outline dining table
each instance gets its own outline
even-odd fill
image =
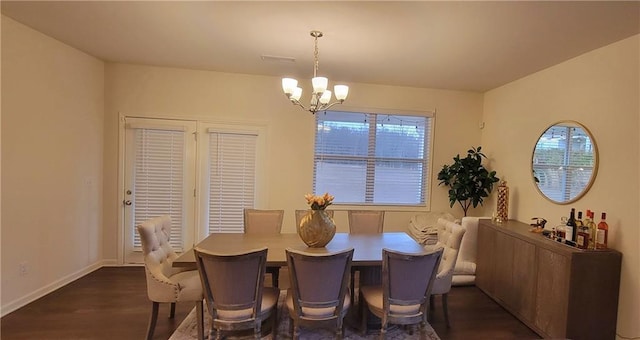
[[[248,234],[242,233],[212,233],[194,247],[207,251],[222,254],[235,254],[264,247],[268,247],[267,266],[274,267],[283,267],[287,265],[285,248],[312,253],[331,253],[353,248],[354,250],[352,265],[360,267],[380,267],[382,263],[382,249],[387,249],[409,253],[422,253],[430,251],[404,232],[383,232],[385,233],[364,234],[336,233],[332,240],[324,247],[320,248],[308,247],[300,238],[297,233],[285,233],[274,235]],[[188,267],[195,268],[195,256],[192,249],[181,254],[173,263],[173,267]]]
[[[311,253],[326,254],[353,248],[352,266],[360,268],[357,282],[358,286],[376,284],[381,284],[382,250],[386,249],[415,254],[435,251],[437,246],[423,246],[405,232],[385,232],[366,234],[336,233],[331,241],[324,247],[318,248],[308,247],[301,239],[297,233],[265,234],[225,233],[212,233],[193,247],[220,254],[234,254],[267,247],[267,267],[287,267],[287,262],[285,248]],[[195,255],[192,249],[184,252],[173,261],[172,267],[181,267],[196,268]],[[368,328],[374,328],[379,327],[380,319],[373,316],[369,318]]]

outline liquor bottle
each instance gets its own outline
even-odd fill
[[[577,228],[575,216],[575,208],[572,208],[570,214],[569,218],[567,221],[565,229],[566,235],[566,239],[570,241],[575,241],[576,239],[576,234]]]
[[[597,227],[594,221],[594,214],[591,210],[587,210],[587,214],[588,218],[585,221],[588,228],[590,237],[589,238],[589,244],[588,249],[597,249],[595,248],[596,242],[595,244],[596,237]]]
[[[578,232],[584,224],[582,218],[582,211],[578,211],[577,213],[576,224],[578,228]]]
[[[596,246],[597,249],[607,249],[608,235],[608,225],[606,221],[606,214],[604,211],[601,216],[601,221],[599,222],[597,227]]]
[[[558,239],[562,240],[566,238],[566,228],[567,218],[565,217],[561,217],[561,222],[556,228],[556,234],[558,238]]]
[[[578,216],[576,220],[577,229],[576,238],[576,246],[581,249],[588,249],[589,243],[589,238],[590,236],[588,226],[585,225],[582,220],[582,211],[578,211]]]

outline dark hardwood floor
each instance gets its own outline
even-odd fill
[[[144,339],[151,305],[147,299],[144,267],[104,267],[2,318],[0,325],[0,338],[4,340],[25,339]],[[540,339],[537,335],[474,286],[467,287],[454,287],[449,295],[449,308],[451,327],[447,328],[444,322],[440,297],[436,299],[430,323],[443,340],[501,339]],[[192,303],[182,303],[177,305],[175,319],[168,319],[169,305],[162,303],[154,339],[167,339],[193,307]]]

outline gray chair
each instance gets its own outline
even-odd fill
[[[438,267],[444,250],[440,248],[434,252],[419,254],[412,254],[383,249],[382,254],[382,285],[370,286],[363,286],[360,290],[360,302],[362,329],[363,334],[367,333],[368,311],[381,319],[381,327],[380,338],[385,339],[387,327],[390,323],[403,325],[420,324],[422,336],[425,337],[424,331],[427,322],[429,298]]]
[[[272,287],[264,287],[264,276],[266,267],[267,247],[236,254],[218,254],[205,251],[196,247],[194,251],[197,265],[201,278],[208,310],[212,320],[211,327],[209,331],[209,339],[213,339],[215,334],[217,339],[222,339],[223,332],[252,329],[255,339],[261,339],[262,322],[271,316],[273,338],[276,338],[277,330],[277,304],[279,296],[279,289]]]
[[[385,212],[381,210],[349,210],[348,212],[349,230],[351,234],[379,234],[383,232],[384,216]],[[371,272],[370,268],[353,266],[351,270],[351,284],[350,282],[352,304],[354,303],[355,293],[356,273],[361,278],[365,271]],[[358,283],[362,281],[362,279],[358,279]]]
[[[281,233],[281,231],[284,215],[284,210],[270,210],[248,209],[244,209],[244,232],[248,234],[255,234],[276,235]],[[266,272],[270,274],[272,279],[272,287],[278,287],[279,283],[279,273],[280,267],[267,267]]]
[[[293,339],[299,339],[299,327],[325,327],[332,326],[335,331],[335,338],[342,339],[344,332],[344,318],[347,313],[351,303],[348,291],[348,280],[354,249],[350,249],[334,253],[308,253],[289,249],[285,249],[290,276],[291,288],[287,290],[286,303],[291,320],[290,331]]]
[[[187,270],[183,268],[173,268],[172,263],[177,257],[169,242],[171,225],[171,220],[168,214],[145,221],[135,227],[140,236],[144,258],[148,298],[152,301],[152,311],[149,322],[146,339],[152,339],[155,328],[160,303],[171,303],[170,319],[175,316],[175,303],[186,301],[195,303],[198,317],[198,333],[199,339],[203,339],[203,307],[202,302],[203,298],[202,287],[197,270]]]

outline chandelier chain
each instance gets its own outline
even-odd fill
[[[319,66],[319,60],[318,41],[318,35],[314,36],[315,40],[314,60],[314,70],[313,77],[316,77]]]

